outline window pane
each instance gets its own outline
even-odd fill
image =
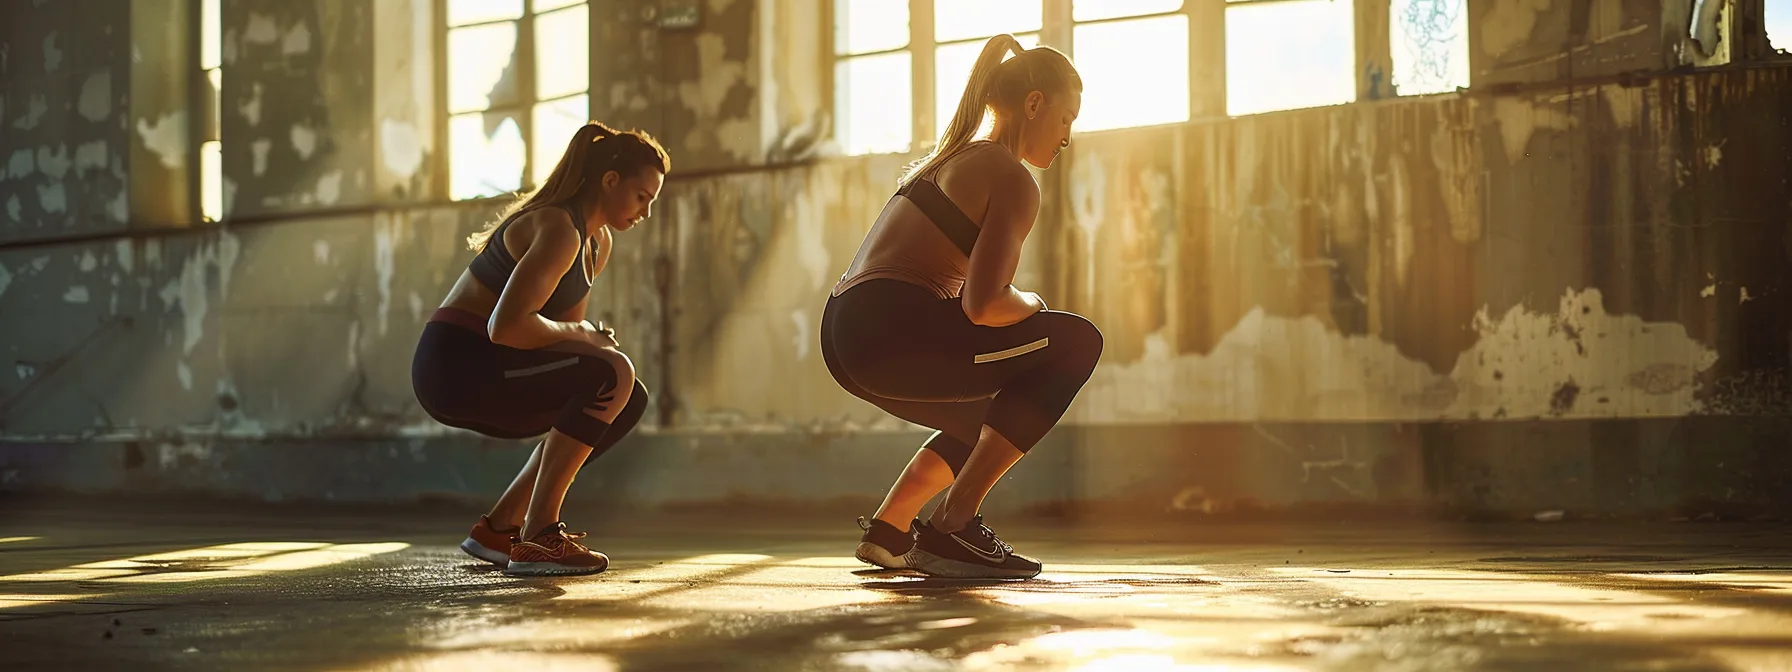
[[[936,113],[936,133],[943,134],[946,126],[955,114],[976,59],[981,52],[985,42],[980,40],[972,42],[963,42],[936,47],[936,89],[935,93]],[[1030,48],[1038,46],[1038,33],[1029,33],[1016,36],[1023,46]]]
[[[844,153],[851,155],[908,151],[912,135],[911,58],[907,51],[840,60],[836,67],[836,138]]]
[[[524,143],[518,122],[511,113],[476,113],[456,116],[450,120],[450,168],[451,198],[458,199],[491,196],[515,191],[521,188],[525,151]]]
[[[1079,132],[1186,121],[1189,117],[1188,20],[1186,15],[1176,14],[1075,26],[1073,37],[1075,62],[1084,82],[1081,113],[1073,128]]]
[[[1162,13],[1180,10],[1184,0],[1073,0],[1073,21],[1087,21]]]
[[[221,43],[220,0],[202,0],[201,45],[200,66],[201,70],[221,67]]]
[[[522,14],[522,0],[448,0],[447,6],[448,22],[449,27],[496,20],[520,18]]]
[[[582,94],[569,98],[537,104],[533,109],[532,130],[535,139],[532,145],[531,184],[542,185],[549,176],[566,150],[574,134],[589,121],[590,114],[587,95]]]
[[[589,28],[587,7],[581,6],[540,15],[535,18],[538,98],[555,98],[589,90]]]
[[[207,107],[209,116],[205,119],[202,125],[202,140],[220,140],[222,68],[216,68],[206,71],[208,87],[205,96],[208,102]]]
[[[947,2],[935,2],[935,41],[942,42],[987,37],[1002,33],[1016,34],[1041,30],[1043,12],[1041,0],[951,0]]]
[[[216,141],[202,143],[200,160],[201,174],[201,204],[202,216],[209,221],[219,221],[222,217],[223,203],[222,205],[221,143]]]
[[[1466,0],[1393,0],[1390,10],[1390,45],[1394,72],[1393,82],[1401,96],[1447,92],[1469,85],[1468,48]]]
[[[448,39],[449,112],[459,112],[479,110],[515,102],[517,95],[515,58],[517,28],[514,22],[451,30]]]
[[[534,12],[541,13],[577,4],[581,4],[584,0],[535,0],[532,8]]]
[[[1792,0],[1766,0],[1764,4],[1764,19],[1766,34],[1773,48],[1777,50],[1788,50],[1792,45]]]
[[[835,0],[835,51],[836,55],[857,54],[896,49],[909,45],[909,23],[908,0]]]
[[[1239,4],[1226,7],[1226,53],[1228,114],[1235,115],[1346,103],[1355,100],[1353,0],[1295,0],[1286,2]]]

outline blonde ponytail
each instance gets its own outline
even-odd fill
[[[520,195],[481,230],[470,235],[467,240],[470,250],[481,251],[488,243],[493,233],[502,222],[523,211],[545,206],[567,204],[583,195],[594,196],[600,188],[599,183],[606,171],[615,170],[629,177],[637,170],[651,166],[664,174],[670,172],[670,158],[652,136],[642,131],[621,132],[596,121],[590,121],[576,131],[558,163],[545,181],[530,192]]]
[[[1019,54],[1026,51],[1012,34],[999,34],[989,39],[975,62],[954,115],[944,130],[935,148],[926,157],[910,164],[898,183],[904,185],[934,169],[942,160],[968,145],[982,125],[989,106],[989,98],[996,71],[1009,53]]]

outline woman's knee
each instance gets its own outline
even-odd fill
[[[1065,360],[1078,368],[1093,370],[1104,348],[1104,339],[1098,327],[1082,316],[1072,313],[1055,313],[1050,335],[1054,346],[1061,344],[1065,347],[1060,351]]]

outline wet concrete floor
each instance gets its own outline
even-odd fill
[[[9,669],[358,670],[369,669],[524,670],[1792,670],[1792,527],[1750,523],[1622,524],[1406,524],[1390,527],[1232,523],[1131,529],[1032,522],[990,523],[1019,549],[1046,562],[1043,576],[1016,582],[945,581],[869,570],[850,558],[858,529],[848,520],[673,518],[600,520],[587,540],[614,559],[611,571],[591,578],[510,579],[455,549],[469,521],[461,514],[278,510],[169,513],[143,507],[104,513],[34,508],[0,521],[0,651]]]

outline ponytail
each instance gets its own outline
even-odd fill
[[[993,83],[997,69],[1009,53],[1020,54],[1026,51],[1012,34],[999,34],[989,39],[975,62],[953,118],[945,128],[937,145],[927,156],[909,166],[898,183],[904,185],[934,169],[942,160],[968,145],[982,125],[988,110]]]
[[[664,174],[670,171],[670,157],[652,136],[643,131],[619,131],[596,121],[590,121],[575,131],[558,163],[545,181],[531,192],[521,195],[481,230],[470,235],[467,240],[470,250],[479,251],[486,246],[498,225],[520,213],[540,207],[560,205],[595,197],[600,190],[602,175],[613,170],[631,178],[638,170],[651,167]]]

